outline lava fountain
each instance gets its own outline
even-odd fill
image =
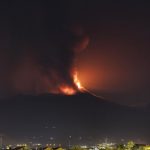
[[[78,77],[78,72],[76,70],[73,76],[73,79],[74,83],[79,91],[81,91],[85,88],[81,85],[81,83]]]
[[[84,88],[81,84],[81,83],[78,77],[78,73],[76,70],[73,74],[73,80],[74,86],[63,85],[61,86],[60,87],[61,94],[62,93],[66,95],[73,95],[77,93],[78,92],[83,92]]]
[[[104,99],[104,97],[94,94],[94,93],[83,86],[82,85],[78,77],[78,73],[76,70],[73,74],[73,80],[75,87],[71,86],[73,87],[65,85],[60,87],[61,94],[62,93],[65,95],[75,95],[77,92],[88,93],[93,96],[99,98]]]

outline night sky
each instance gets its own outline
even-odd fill
[[[110,1],[104,2],[96,0],[90,1],[84,0],[80,1],[76,0],[52,1],[33,1],[15,0],[11,2],[6,1],[0,3],[0,97],[1,104],[0,109],[0,132],[12,142],[19,140],[28,142],[32,140],[46,142],[53,136],[58,140],[54,142],[61,142],[65,144],[65,138],[70,135],[74,136],[74,143],[91,141],[93,143],[106,137],[118,141],[123,138],[127,140],[131,139],[142,142],[150,142],[150,129],[149,131],[150,119],[147,114],[150,114],[150,73],[149,69],[150,61],[150,8],[150,4],[143,1],[126,1],[114,2]],[[76,69],[78,73],[78,77],[83,87],[94,94],[78,94],[78,90],[73,80],[73,73]],[[62,87],[70,87],[77,92],[77,95],[68,96],[63,94]],[[104,98],[99,98],[94,96],[95,94]],[[34,136],[37,137],[42,139],[35,139]],[[82,141],[81,135],[84,137]]]

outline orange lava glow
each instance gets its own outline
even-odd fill
[[[80,82],[78,78],[78,76],[77,72],[75,72],[73,77],[75,85],[76,85],[79,90],[82,90],[83,88],[83,87]]]
[[[77,93],[79,91],[83,91],[84,89],[84,88],[81,84],[78,78],[78,75],[76,70],[73,74],[73,81],[75,86],[72,86],[72,87],[68,85],[63,85],[59,87],[59,88],[61,92],[62,93],[66,95],[73,95]]]
[[[66,95],[74,95],[76,93],[75,89],[71,88],[73,87],[66,86],[62,86],[60,89],[62,93],[64,93]]]

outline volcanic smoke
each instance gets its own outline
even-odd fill
[[[75,64],[74,65],[75,61],[74,60],[77,54],[78,56],[87,46],[89,42],[89,38],[88,36],[84,34],[83,30],[79,27],[73,27],[75,28],[71,28],[71,33],[72,33],[74,37],[74,41],[70,42],[72,43],[70,47],[70,48],[73,52],[74,53],[74,57],[72,61],[72,67],[74,68]],[[69,70],[74,70],[72,74],[72,71],[70,74],[73,81],[73,84],[71,86],[67,85],[64,85],[60,86],[60,92],[63,94],[69,95],[73,95],[77,93],[77,92],[81,92],[85,91],[85,89],[81,84],[80,80],[79,80],[77,68],[75,69],[69,68],[71,69]]]
[[[77,26],[67,29],[60,29],[56,38],[55,35],[56,35],[55,30],[48,34],[53,37],[44,36],[43,40],[39,34],[35,39],[27,39],[33,34],[34,38],[34,33],[38,33],[38,28],[32,33],[25,33],[28,35],[22,37],[22,41],[15,39],[16,35],[20,34],[20,30],[16,30],[19,28],[15,28],[15,35],[11,34],[12,43],[11,47],[13,48],[13,54],[11,49],[8,49],[8,51],[0,51],[1,60],[3,60],[1,64],[0,63],[1,70],[5,70],[0,73],[0,92],[1,96],[6,96],[20,94],[37,94],[48,93],[61,94],[72,95],[77,93],[83,91],[83,87],[79,79],[78,75],[78,71],[76,67],[76,56],[80,55],[87,46],[89,42],[89,38],[86,34],[81,27],[75,27]],[[24,28],[24,23],[20,27]]]

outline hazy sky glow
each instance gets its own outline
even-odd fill
[[[120,103],[136,105],[148,103],[150,98],[149,92],[150,82],[149,77],[150,73],[149,69],[150,61],[149,49],[150,47],[149,43],[150,37],[149,39],[150,30],[149,25],[150,23],[148,17],[149,13],[148,4],[144,3],[132,2],[125,2],[106,4],[108,3],[93,2],[93,4],[89,6],[85,6],[85,11],[80,14],[78,19],[79,19],[85,27],[90,37],[90,42],[89,46],[78,58],[78,65],[80,69],[80,77],[82,81],[85,86],[98,94],[103,95],[109,99],[120,102]],[[82,21],[81,18],[85,18]]]

